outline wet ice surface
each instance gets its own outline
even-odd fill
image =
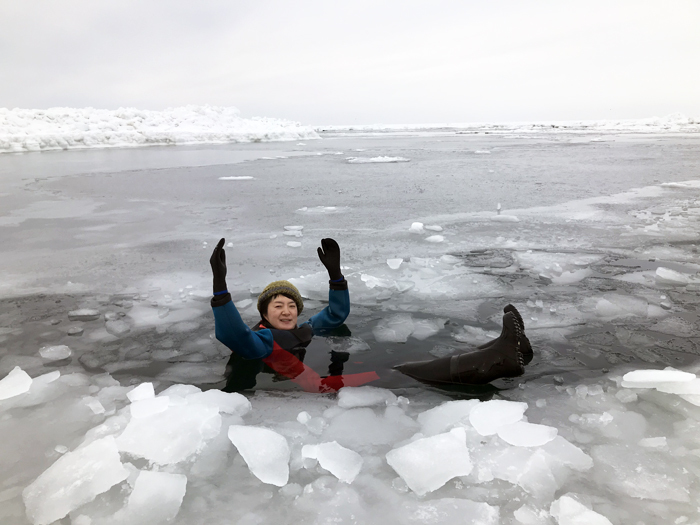
[[[697,137],[605,136],[606,141],[563,135],[526,138],[430,134],[418,137],[332,137],[306,145],[257,144],[215,147],[49,153],[0,157],[0,190],[3,281],[0,285],[0,522],[48,523],[69,513],[65,523],[156,523],[175,515],[174,523],[287,522],[442,523],[472,519],[472,523],[697,523],[700,464],[696,453],[700,397],[698,373],[698,225],[700,214]],[[314,338],[305,362],[325,375],[331,350],[350,353],[345,372],[377,371],[381,378],[372,388],[343,390],[337,397],[296,393],[292,384],[260,375],[256,392],[240,396],[205,389],[221,386],[228,351],[213,339],[208,258],[219,237],[226,236],[230,291],[246,322],[256,320],[255,297],[271,279],[291,278],[306,296],[304,318],[325,306],[328,279],[314,253],[321,237],[333,237],[340,243],[353,306],[346,334]],[[390,369],[395,363],[463,352],[498,335],[502,307],[510,301],[520,309],[536,356],[523,377],[494,383],[494,391],[433,391]],[[407,157],[411,162],[352,164],[336,153],[360,149],[366,158]],[[81,471],[91,482],[64,493],[59,490]],[[242,429],[270,431],[251,438]],[[254,177],[238,183],[220,177]],[[259,457],[253,444],[271,451]],[[447,446],[451,454],[433,454]]]

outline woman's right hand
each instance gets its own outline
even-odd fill
[[[225,238],[221,238],[214,250],[210,259],[210,263],[213,274],[213,289],[214,293],[223,292],[227,290],[226,277],[227,272],[225,251],[223,247],[225,242]]]

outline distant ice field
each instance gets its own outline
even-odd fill
[[[0,382],[0,440],[0,522],[48,524],[68,513],[67,523],[111,523],[160,508],[150,520],[177,515],[174,523],[226,523],[231,517],[251,523],[285,519],[308,522],[399,522],[448,522],[469,514],[476,523],[572,523],[573,515],[592,523],[694,523],[697,518],[698,478],[696,423],[700,416],[698,312],[700,285],[700,136],[568,133],[503,136],[442,132],[409,136],[387,133],[361,137],[329,132],[310,142],[259,143],[26,153],[0,155],[0,266]],[[304,319],[326,305],[328,279],[314,251],[324,236],[338,240],[353,307],[344,333],[316,337],[305,363],[325,376],[331,350],[349,353],[345,372],[378,371],[381,390],[346,391],[336,398],[299,393],[293,384],[261,374],[256,390],[241,398],[201,397],[197,390],[221,387],[228,350],[214,341],[209,256],[219,237],[226,237],[229,288],[246,322],[255,322],[257,294],[273,279],[292,279],[305,297]],[[442,391],[428,388],[392,370],[394,364],[464,352],[498,335],[502,307],[511,302],[521,311],[536,356],[523,377],[494,383],[494,389]],[[38,494],[59,490],[76,463],[94,469],[99,457],[109,458],[90,486],[47,503]],[[183,438],[165,455],[158,428],[171,430]],[[265,462],[250,451],[256,442],[270,447]],[[636,369],[660,371],[671,366],[687,374],[673,372],[624,375]],[[414,460],[421,455],[434,459],[434,470]],[[133,385],[153,384],[129,398]],[[349,162],[349,158],[402,160]]]

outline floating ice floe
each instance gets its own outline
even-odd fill
[[[466,436],[464,428],[456,428],[445,433],[419,439],[401,447],[391,450],[386,456],[387,462],[416,494],[420,496],[433,491],[443,486],[446,482],[455,477],[468,475],[471,471],[473,466],[466,443]]]
[[[99,311],[94,309],[80,309],[74,310],[68,313],[69,320],[74,321],[89,321],[98,319],[101,315]]]
[[[421,426],[421,430],[424,435],[430,436],[442,433],[460,423],[469,424],[469,415],[473,409],[479,404],[479,400],[462,400],[458,401],[452,401],[443,403],[436,407],[425,411],[418,415],[417,421]]]
[[[255,178],[251,176],[222,176],[224,177],[219,177],[218,180],[223,180],[227,181],[236,180],[252,180]]]
[[[490,216],[489,218],[491,221],[500,222],[520,222],[520,220],[517,216],[511,215],[497,214],[499,215]]]
[[[130,332],[131,328],[129,324],[125,321],[121,320],[110,320],[105,322],[105,328],[108,333],[117,337],[123,336]]]
[[[624,375],[621,382],[622,388],[653,388],[660,392],[670,394],[674,394],[694,405],[700,406],[700,379],[694,374],[677,370],[670,368],[662,370],[638,370],[630,372]]]
[[[127,397],[131,403],[156,397],[153,385],[151,382],[146,382],[140,384],[127,393]]]
[[[294,248],[298,248],[302,246],[303,245],[299,242],[295,241],[290,241],[285,244],[288,246]]]
[[[270,484],[281,487],[287,484],[289,476],[290,449],[285,437],[271,430],[260,427],[233,425],[228,428],[228,437],[237,449],[250,469],[251,473],[264,483]]]
[[[491,400],[479,404],[469,412],[469,421],[479,434],[483,436],[488,436],[498,433],[501,427],[515,423],[521,420],[527,407],[526,403],[501,400]]]
[[[556,428],[544,425],[534,424],[523,421],[518,422],[502,426],[497,430],[497,435],[506,442],[511,445],[521,447],[539,447],[551,441],[557,436],[558,432]]]
[[[136,478],[131,492],[124,507],[118,511],[111,517],[112,523],[127,523],[131,525],[147,525],[162,524],[170,522],[176,517],[180,509],[186,492],[187,475],[145,470],[140,470]]]
[[[6,377],[0,380],[0,400],[8,399],[19,395],[29,391],[32,384],[32,378],[23,370],[19,366],[15,366]]]
[[[67,515],[124,480],[129,476],[129,472],[121,462],[118,448],[112,436],[107,436],[62,456],[22,492],[27,514],[35,525],[47,525]]]
[[[301,452],[302,458],[316,459],[320,466],[331,473],[341,481],[349,484],[353,482],[361,470],[363,463],[362,457],[357,453],[340,445],[335,441],[313,445],[303,445]]]
[[[338,337],[327,337],[326,340],[331,349],[337,352],[345,352],[352,355],[367,352],[371,350],[371,348],[367,342],[360,338],[355,336],[340,336]]]
[[[345,387],[339,390],[338,395],[338,406],[346,409],[351,408],[381,405],[393,405],[397,403],[397,398],[395,394],[389,390],[370,386],[363,386],[359,387]]]
[[[403,258],[396,258],[392,259],[387,259],[387,264],[392,270],[396,270],[400,267],[403,262]]]
[[[413,222],[408,231],[412,233],[423,233],[424,231],[424,224],[420,222]]]
[[[395,314],[379,321],[373,330],[373,334],[378,342],[386,342],[405,343],[411,335],[418,340],[423,340],[439,332],[445,325],[447,319],[428,319],[414,320],[411,314]]]
[[[72,353],[69,347],[65,345],[58,345],[54,346],[51,346],[40,349],[39,353],[41,357],[47,360],[52,361],[66,359],[72,355]]]
[[[207,442],[218,434],[221,424],[221,419],[218,408],[195,403],[191,404],[178,402],[177,397],[161,395],[161,399],[168,396],[168,405],[164,411],[158,397],[134,402],[145,405],[141,417],[132,417],[116,441],[120,451],[162,465],[174,464],[186,460],[203,449]]]
[[[390,163],[409,162],[409,159],[402,157],[379,156],[377,157],[348,157],[347,159],[348,163],[354,163],[358,164],[369,163]]]
[[[346,211],[348,207],[324,206],[318,206],[314,207],[303,207],[296,210],[297,212],[311,214],[338,213],[336,212]]]
[[[669,286],[687,286],[691,281],[690,277],[686,274],[663,267],[657,267],[655,274],[655,279],[658,284]]]
[[[575,499],[569,494],[565,494],[551,504],[549,511],[552,517],[554,517],[559,525],[612,525],[612,523],[604,516],[590,509]]]
[[[425,239],[426,242],[435,243],[440,243],[444,241],[444,236],[440,235],[432,235],[434,236],[430,236]]]

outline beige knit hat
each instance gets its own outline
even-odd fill
[[[300,314],[303,310],[303,301],[300,293],[298,289],[288,281],[284,280],[275,281],[266,286],[259,296],[258,298],[257,307],[262,316],[263,313],[261,307],[266,300],[277,295],[282,294],[290,296],[296,304],[297,308],[297,313]]]

